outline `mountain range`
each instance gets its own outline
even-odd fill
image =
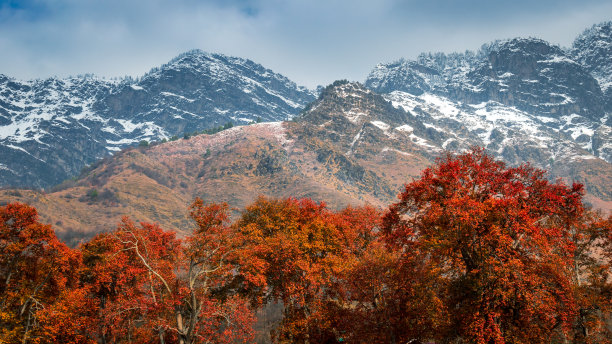
[[[188,230],[187,205],[196,197],[242,207],[261,194],[273,197],[308,197],[329,202],[334,207],[367,202],[381,207],[393,201],[402,186],[445,152],[464,151],[474,146],[485,147],[489,153],[513,165],[528,163],[549,171],[550,177],[585,183],[587,191],[586,201],[598,208],[612,210],[612,34],[612,21],[593,26],[578,37],[571,48],[562,48],[536,38],[520,38],[491,42],[476,52],[423,54],[414,60],[402,60],[376,65],[364,83],[341,81],[313,92],[297,85],[284,77],[247,60],[193,50],[136,80],[111,81],[87,77],[20,82],[4,76],[0,81],[0,183],[5,186],[46,187],[47,191],[7,189],[0,191],[0,201],[20,200],[31,204],[68,240],[111,228],[124,214],[180,231]],[[215,134],[185,135],[230,122],[239,125]],[[172,142],[134,148],[141,140],[158,141],[166,139]],[[53,188],[48,187],[80,173],[78,177]]]
[[[63,79],[54,78],[43,80],[19,81],[0,75],[0,156],[0,186],[49,187],[78,174],[82,168],[125,147],[144,141],[158,141],[223,125],[229,122],[238,125],[258,121],[276,121],[286,119],[299,112],[306,104],[315,99],[313,92],[298,86],[286,78],[249,60],[194,50],[177,57],[168,63],[151,71],[137,80],[129,79],[115,81],[86,76]]]

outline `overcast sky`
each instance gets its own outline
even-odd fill
[[[128,75],[137,76],[183,52],[194,48],[248,58],[288,77],[299,84],[311,87],[344,78],[362,81],[377,63],[393,61],[401,57],[413,58],[421,52],[438,51],[447,52],[473,50],[492,40],[524,36],[538,37],[563,46],[570,46],[575,36],[595,23],[612,20],[612,0],[557,1],[549,0],[404,0],[361,1],[357,0],[214,0],[207,1],[185,0],[36,0],[12,1],[0,0],[0,73],[22,79],[66,76],[87,73],[108,77]]]

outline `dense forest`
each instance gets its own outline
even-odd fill
[[[257,313],[270,304],[281,305],[282,315],[269,334],[275,343],[612,343],[612,217],[587,209],[582,202],[583,186],[549,181],[544,171],[528,166],[509,167],[485,154],[480,148],[463,155],[442,157],[435,165],[423,171],[419,179],[406,184],[397,201],[384,211],[367,206],[334,210],[309,199],[258,199],[233,218],[228,204],[206,204],[197,198],[188,210],[195,225],[189,236],[180,237],[153,224],[135,223],[126,217],[113,232],[102,233],[73,249],[58,240],[51,226],[38,222],[36,209],[16,202],[0,207],[0,343],[243,343],[255,342]]]

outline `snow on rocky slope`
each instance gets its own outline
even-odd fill
[[[303,106],[314,99],[313,92],[298,86],[285,77],[249,60],[194,50],[177,57],[165,65],[154,69],[138,80],[113,81],[91,77],[19,81],[0,74],[0,186],[47,187],[75,175],[85,166],[102,157],[143,140],[156,141],[229,123],[242,124],[258,121],[275,121],[287,119],[298,113]]]
[[[422,54],[414,61],[403,60],[376,66],[364,82],[370,89],[381,92],[396,105],[419,114],[429,123],[450,132],[463,127],[471,134],[455,134],[456,138],[445,143],[444,148],[453,146],[456,142],[464,141],[484,146],[510,162],[529,161],[535,157],[539,163],[559,158],[576,159],[600,158],[612,163],[612,122],[610,107],[610,83],[612,63],[609,57],[612,47],[611,22],[596,25],[577,38],[572,49],[563,49],[540,39],[530,38],[519,38],[494,42],[483,46],[479,51],[459,54]],[[537,148],[544,153],[536,155],[525,147]],[[523,157],[516,157],[516,149],[521,147]]]
[[[376,65],[365,82],[367,89],[352,83],[337,86],[334,95],[339,102],[311,103],[306,110],[327,133],[321,132],[330,141],[342,136],[345,152],[350,156],[358,155],[361,142],[371,144],[384,139],[386,146],[376,147],[379,151],[411,153],[393,140],[386,142],[386,137],[402,137],[401,143],[423,148],[423,156],[438,154],[444,150],[459,151],[474,145],[484,146],[499,157],[513,164],[530,162],[546,169],[567,162],[612,163],[612,21],[593,26],[578,37],[571,48],[565,49],[536,38],[520,38],[496,41],[485,45],[477,52],[423,54],[413,61],[405,60]],[[102,157],[143,140],[159,140],[224,124],[231,121],[235,124],[246,124],[257,120],[280,121],[293,117],[315,98],[314,93],[249,60],[195,50],[181,55],[136,80],[111,81],[90,77],[21,81],[0,75],[0,186],[47,187],[79,173],[82,167]],[[355,100],[359,104],[367,99],[379,99],[374,102],[377,115],[371,118],[364,117],[364,107],[349,105]],[[343,107],[342,103],[351,108],[342,109],[347,122],[330,121],[329,115]],[[394,112],[393,108],[408,110],[409,116]],[[391,103],[381,102],[377,94],[381,94]],[[355,98],[348,102],[344,97]]]

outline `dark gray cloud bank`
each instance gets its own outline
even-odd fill
[[[608,0],[559,1],[545,0],[485,1],[431,0],[407,1],[391,0],[364,1],[354,0],[213,0],[207,1],[185,0],[21,0],[0,1],[0,73],[23,79],[91,73],[107,77],[130,75],[137,76],[183,52],[194,48],[248,58],[287,76],[300,84],[312,87],[342,78],[362,81],[374,65],[403,57],[412,58],[421,52],[436,51],[449,52],[476,49],[482,44],[493,40],[521,36],[539,37],[563,46],[569,46],[576,35],[593,24],[612,19],[612,3]]]

